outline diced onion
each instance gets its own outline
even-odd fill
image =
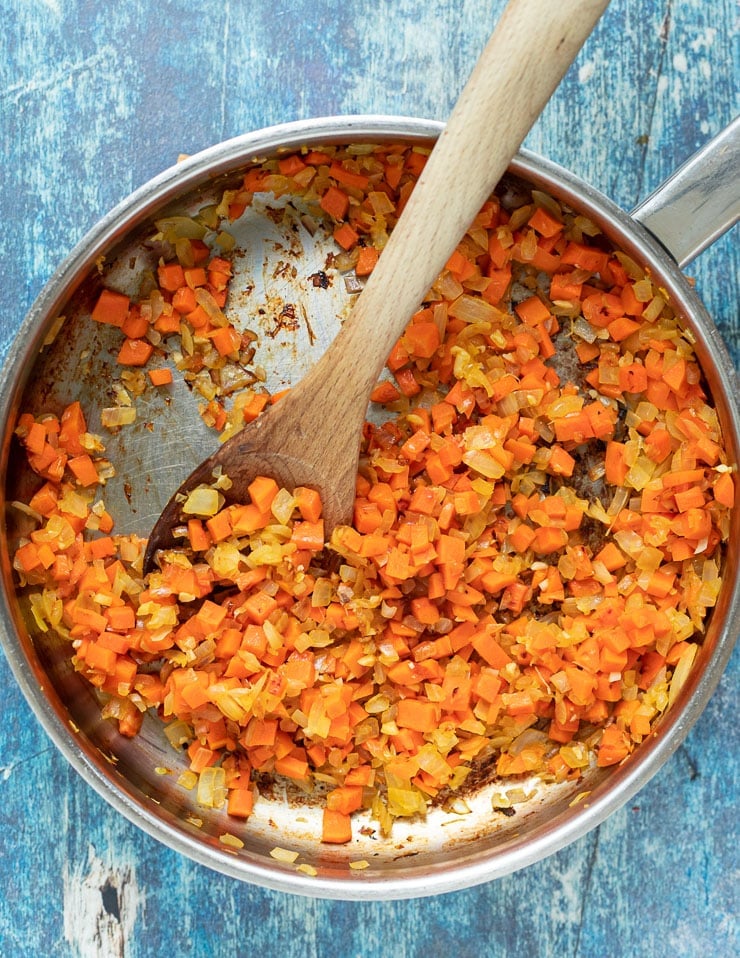
[[[205,517],[211,517],[216,515],[220,508],[223,500],[216,489],[206,486],[200,486],[190,492],[182,506],[182,511],[189,515]]]

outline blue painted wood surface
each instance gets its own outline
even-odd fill
[[[737,694],[740,656],[736,653],[709,706],[673,759],[622,811],[563,851],[521,872],[477,888],[432,899],[358,904],[307,900],[246,886],[195,865],[135,829],[82,782],[44,736],[0,656],[0,955],[100,956],[319,955],[414,958],[438,956],[729,956],[738,954]],[[0,360],[34,297],[65,253],[112,205],[184,153],[274,122],[339,113],[391,113],[444,118],[503,5],[502,0],[346,0],[175,0],[0,0],[0,133],[3,149],[0,231]],[[527,146],[567,166],[628,209],[647,195],[678,163],[730,120],[738,105],[736,8],[732,0],[615,0],[528,139]],[[723,238],[689,268],[736,359],[740,356],[737,234]]]

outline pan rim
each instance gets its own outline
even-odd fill
[[[453,863],[430,874],[371,878],[348,872],[348,880],[306,876],[243,859],[204,845],[151,812],[146,804],[115,784],[106,772],[105,763],[82,750],[55,709],[16,639],[13,613],[4,589],[2,597],[0,639],[17,682],[43,728],[71,765],[109,804],[157,840],[208,867],[264,887],[314,897],[362,900],[374,898],[399,899],[449,892],[492,880],[539,861],[597,826],[632,797],[675,752],[707,704],[727,664],[735,641],[730,623],[740,616],[740,582],[735,568],[733,589],[725,589],[725,626],[716,639],[707,667],[687,685],[684,708],[672,708],[661,725],[661,734],[641,746],[635,759],[617,771],[612,786],[555,829],[546,828],[496,855],[457,866]],[[283,148],[292,149],[304,144],[400,140],[431,143],[444,127],[441,122],[407,117],[353,115],[321,118],[271,126],[215,145],[162,172],[118,204],[85,235],[52,274],[26,316],[8,352],[0,382],[0,415],[5,422],[12,421],[25,381],[21,370],[27,375],[47,327],[99,255],[158,208],[202,182]],[[660,274],[683,313],[690,314],[703,366],[708,363],[726,405],[723,429],[736,462],[740,445],[740,410],[733,366],[717,328],[675,264],[648,231],[598,191],[555,163],[522,149],[509,169],[521,177],[556,182],[565,201],[597,215],[602,225],[608,216],[613,241],[641,252],[645,262],[660,264]],[[8,436],[0,460],[0,481],[5,489]],[[10,568],[5,537],[0,558],[4,573]]]

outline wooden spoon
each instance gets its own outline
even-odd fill
[[[164,509],[149,538],[143,568],[151,569],[156,551],[174,546],[172,528],[182,522],[182,496],[200,484],[211,483],[218,467],[233,482],[226,496],[229,501],[248,501],[247,485],[258,475],[272,476],[281,487],[313,486],[321,492],[327,537],[334,526],[351,520],[361,435],[370,396],[390,351],[499,179],[606,6],[609,0],[510,0],[458,101],[375,268],[338,335],[309,373],[274,405],[230,439],[191,473]]]

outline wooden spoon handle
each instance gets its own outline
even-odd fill
[[[353,308],[352,315],[320,361],[298,387],[310,403],[305,412],[320,426],[333,405],[340,413],[336,426],[338,432],[356,442],[368,397],[393,346],[501,176],[609,2],[606,0],[510,0],[460,97],[368,282]],[[337,391],[346,398],[343,409],[335,403]]]
[[[376,266],[344,326],[314,368],[277,404],[222,446],[186,480],[187,489],[210,479],[214,469],[221,466],[241,495],[258,472],[272,475],[288,489],[300,485],[316,485],[322,492],[327,529],[348,520],[352,511],[361,432],[371,391],[393,345],[510,162],[530,128],[606,6],[609,0],[511,0],[484,50]],[[171,541],[171,530],[180,509],[177,495],[169,501],[150,538],[144,563],[150,568],[154,551]]]

